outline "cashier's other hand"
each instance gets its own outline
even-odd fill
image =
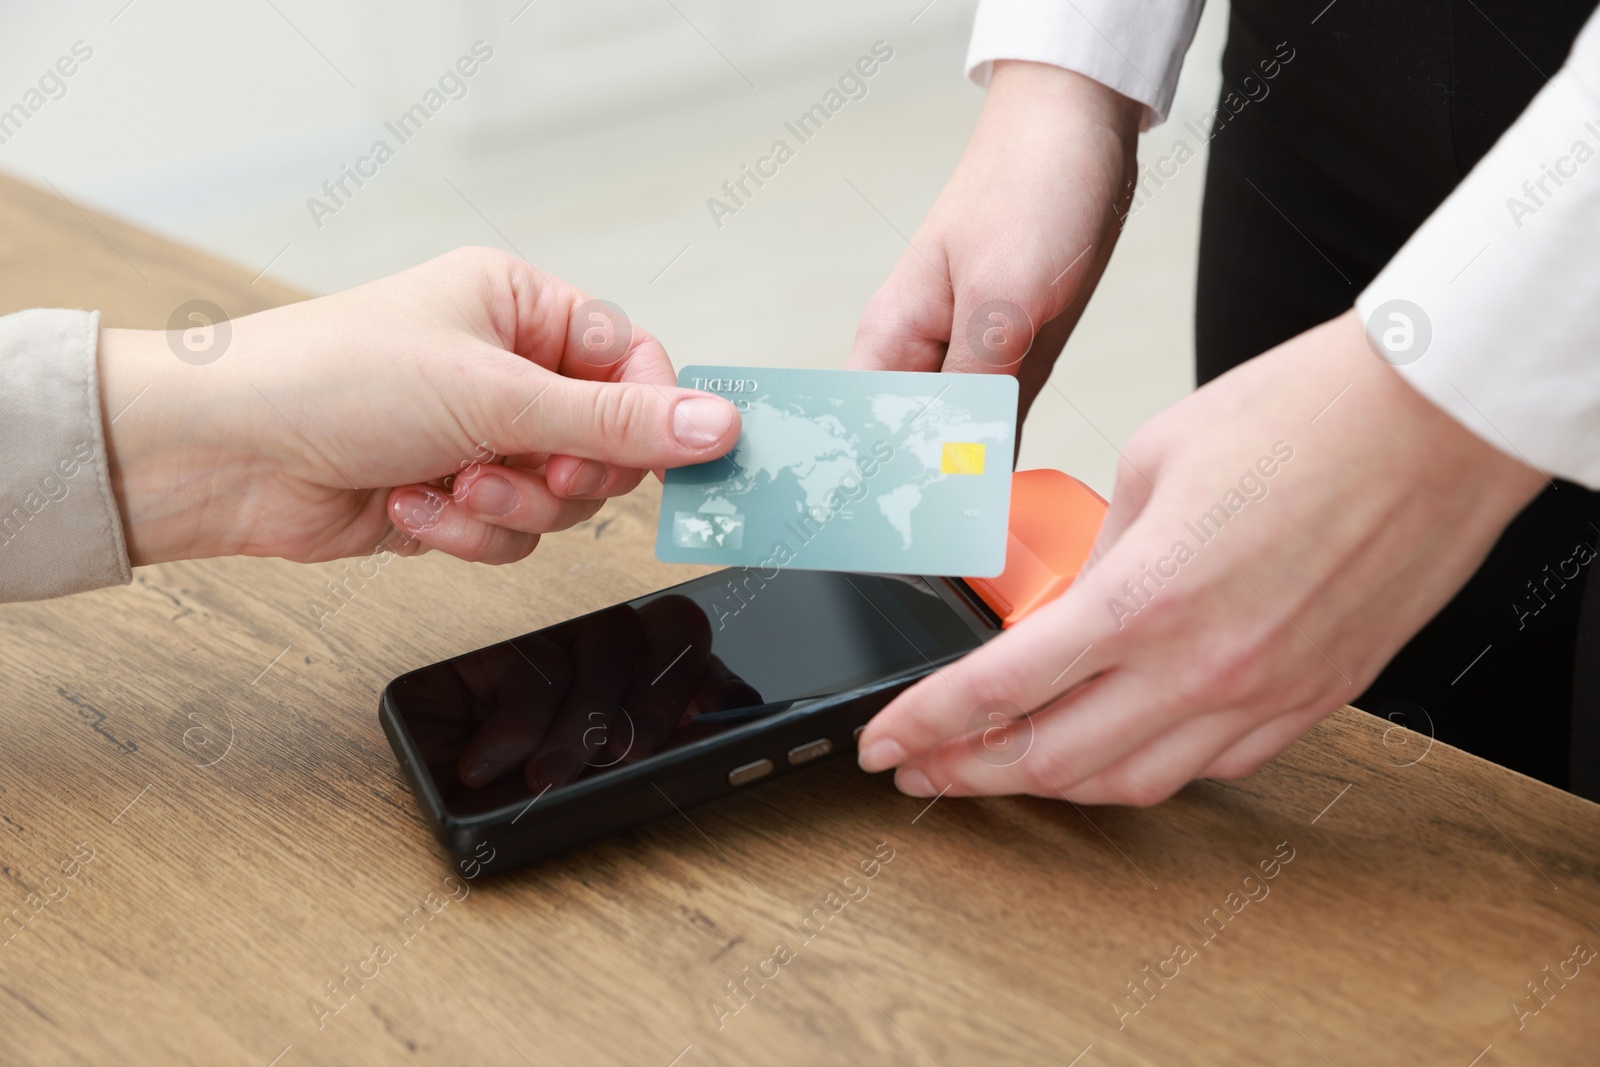
[[[960,162],[889,277],[870,301],[859,323],[849,365],[857,369],[1009,373],[1019,377],[1024,415],[1082,312],[1113,250],[1134,175],[1134,154],[1143,106],[1083,75],[1039,62],[997,61],[982,114]]]
[[[1143,426],[1129,442],[1091,565],[1064,595],[989,644],[914,686],[878,715],[861,736],[861,763],[870,771],[897,765],[897,786],[917,796],[1026,793],[1087,803],[1154,805],[1197,777],[1232,778],[1249,774],[1342,704],[1354,700],[1394,654],[1469,578],[1506,524],[1545,484],[1542,475],[1487,444],[1434,406],[1373,354],[1353,311],[1307,332],[1212,382]]]
[[[198,334],[198,354],[175,332],[104,329],[100,341],[101,394],[113,483],[133,564],[243,553],[316,562],[388,549],[408,555],[432,547],[471,561],[505,563],[527,556],[542,534],[586,521],[609,498],[632,490],[647,470],[704,462],[731,449],[739,434],[739,414],[723,399],[678,387],[662,345],[616,310],[504,252],[469,247],[359,288],[233,320],[226,328]]]

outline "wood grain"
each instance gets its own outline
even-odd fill
[[[433,555],[389,563],[320,629],[315,610],[341,568],[238,558],[140,569],[131,587],[0,609],[5,698],[0,733],[0,910],[0,976],[0,1062],[109,1064],[622,1063],[1172,1064],[1593,1063],[1600,995],[1600,961],[1573,963],[1575,945],[1600,946],[1600,817],[1595,806],[1352,710],[1339,713],[1248,781],[1197,784],[1155,810],[1091,809],[1028,799],[913,801],[841,760],[494,881],[451,878],[421,822],[375,719],[378,691],[395,673],[689,577],[650,554],[657,497],[646,488],[544,545],[527,563],[494,570]],[[0,180],[0,297],[7,310],[36,305],[99,306],[114,325],[159,326],[183,300],[204,296],[237,315],[297,297],[286,289],[10,180]]]

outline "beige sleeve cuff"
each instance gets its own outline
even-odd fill
[[[99,394],[97,355],[99,312],[41,309],[0,316],[0,601],[38,600],[131,581],[131,575],[118,508],[110,486]]]

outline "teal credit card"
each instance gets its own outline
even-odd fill
[[[656,553],[662,561],[815,570],[993,577],[1004,569],[1018,397],[1016,379],[1004,374],[964,374],[691,366],[679,371],[679,385],[719,394],[739,406],[743,432],[732,452],[716,461],[666,471]]]

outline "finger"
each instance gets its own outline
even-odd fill
[[[675,385],[677,379],[665,349],[657,339],[633,322],[621,307],[609,300],[598,300],[578,292],[568,316],[566,345],[558,370],[565,376],[582,379],[618,382],[624,381],[670,387]]]
[[[427,764],[448,764],[455,760],[469,740],[472,733],[471,724],[460,720],[444,718],[423,713],[411,712],[406,716],[406,728],[423,760]]]
[[[986,277],[976,286],[958,281],[950,329],[950,342],[943,369],[948,372],[973,373],[1017,373],[1032,347],[1038,328],[1046,322],[1051,309],[1042,301],[1029,295],[1025,287],[993,284],[998,280]]]
[[[378,547],[379,551],[389,551],[398,556],[409,558],[428,552],[430,547],[418,541],[401,527],[394,523],[391,518],[391,530],[381,539]]]
[[[923,260],[923,254],[914,247],[908,248],[887,281],[869,301],[858,324],[852,350],[846,365],[852,369],[920,371],[937,371],[943,365],[950,335],[953,298],[947,271],[938,269]]]
[[[1032,255],[1017,248],[1006,259],[956,266],[950,347],[943,369],[956,372],[1020,374],[1025,362],[1050,367],[1063,348],[1089,299],[1103,254],[1076,238],[1070,242],[1084,249],[1050,277],[1021,265],[1055,262],[1049,246],[1055,245],[1061,235],[1034,234],[1024,240],[1035,244]]]
[[[549,453],[534,452],[508,455],[503,457],[504,465],[513,466],[537,472],[544,472],[550,458]]]
[[[471,249],[455,253],[475,269],[485,265],[504,285],[491,286],[492,291],[503,294],[508,288],[510,299],[493,303],[490,308],[495,338],[499,346],[546,369],[568,377],[594,381],[629,381],[669,386],[676,382],[672,367],[661,344],[646,331],[634,324],[624,310],[613,302],[595,298],[567,282],[547,274],[526,261],[503,252]]]
[[[1212,713],[1185,721],[1092,776],[1061,791],[1063,797],[1082,804],[1111,804],[1147,807],[1166,800],[1190,782],[1204,776],[1204,769],[1219,755],[1253,730],[1259,721],[1257,716],[1235,709]]]
[[[1128,533],[1083,571],[1060,597],[1032,614],[993,641],[910,688],[870,721],[861,739],[859,763],[867,771],[886,769],[972,731],[976,714],[998,711],[1012,719],[1052,702],[1071,688],[1115,666],[1127,641],[1124,632],[1128,617],[1140,610],[1139,588],[1149,595],[1149,583],[1160,583],[1139,560],[1160,557],[1151,551],[1152,534],[1134,535],[1131,524]],[[1127,483],[1118,484],[1125,514],[1135,507],[1126,501],[1133,495],[1142,509],[1145,491],[1127,488]],[[1132,585],[1134,579],[1147,583],[1142,588]]]
[[[739,438],[739,414],[728,400],[699,391],[631,381],[605,382],[579,380],[549,373],[524,362],[497,363],[506,378],[479,396],[484,407],[479,432],[499,454],[546,452],[636,468],[674,467],[709,461],[727,452]]]
[[[553,456],[546,465],[544,477],[550,491],[560,497],[571,499],[609,498],[624,495],[636,488],[645,473],[643,469],[617,466],[598,461],[566,456]]]
[[[457,762],[457,777],[468,788],[481,788],[522,762],[542,740],[573,673],[571,661],[565,650],[550,642],[529,637],[514,646],[497,646],[485,652],[496,652],[493,709],[464,748]]]
[[[1247,776],[1280,753],[1341,705],[1337,703],[1319,703],[1276,718],[1249,732],[1209,762],[1200,773],[1202,777],[1230,779]]]
[[[489,705],[472,687],[471,680],[452,662],[416,672],[407,676],[398,684],[404,695],[407,708],[417,713],[470,725],[483,715]]]
[[[468,561],[498,564],[513,562],[526,557],[538,544],[538,535],[516,531],[484,522],[437,489],[425,486],[406,486],[391,490],[388,505],[389,520],[416,542],[448,553]]]
[[[506,684],[507,675],[514,669],[514,662],[518,657],[515,649],[507,644],[497,644],[463,654],[448,661],[461,680],[468,688],[477,704],[483,710],[475,717],[480,720],[502,702],[501,694]]]
[[[1111,624],[1095,573],[1083,574],[1060,598],[1034,613],[991,642],[907,689],[869,722],[860,740],[860,765],[869,772],[886,769],[965,735],[997,713],[1012,719],[1050,703],[1071,687],[1082,683],[1115,663],[1116,630]]]
[[[709,655],[712,642],[710,624],[703,610],[691,599],[677,595],[660,597],[639,610],[647,650],[640,662],[640,668],[623,702],[633,726],[631,738],[620,738],[627,743],[627,751],[615,753],[616,760],[641,758],[654,753],[667,741],[678,726],[694,692]]]
[[[522,762],[539,744],[543,738],[555,709],[549,705],[530,702],[520,706],[499,709],[484,721],[460,755],[457,765],[457,775],[462,784],[470,788],[481,788]]]
[[[1021,793],[1049,796],[1089,778],[1164,731],[1171,721],[1168,708],[1152,703],[1150,683],[1131,672],[1117,671],[1103,676],[1027,718],[966,733],[908,761],[897,771],[896,786],[913,795],[933,795],[946,790],[952,795],[1001,795]]]
[[[552,456],[547,453],[537,452],[503,456],[503,466],[526,469],[543,476],[551,492],[566,499],[611,498],[631,492],[643,478],[646,471],[573,456]],[[594,471],[604,472],[597,483]]]
[[[587,618],[574,635],[572,644],[573,678],[557,715],[541,743],[526,762],[526,783],[535,791],[563,785],[580,777],[615,729],[627,730],[621,702],[631,682],[644,648],[643,627],[636,611],[626,605],[619,605]]]
[[[1126,450],[1120,455],[1113,492],[1107,511],[1085,564],[1086,568],[1093,566],[1111,550],[1146,507],[1154,490],[1153,472],[1148,473],[1130,459]]]
[[[460,674],[448,663],[418,672],[400,682],[408,711],[406,715],[407,729],[425,762],[432,764],[452,760],[460,753],[474,730],[476,702]]]
[[[495,466],[480,469],[456,481],[450,502],[483,523],[513,531],[536,534],[566,529],[590,518],[602,505],[602,500],[565,500],[551,492],[544,476],[532,471],[509,466]]]
[[[1076,319],[1064,314],[1056,317],[1039,328],[1028,351],[1028,356],[1015,371],[1019,388],[1017,423],[1021,428],[1035,400],[1045,387],[1076,323]]]

